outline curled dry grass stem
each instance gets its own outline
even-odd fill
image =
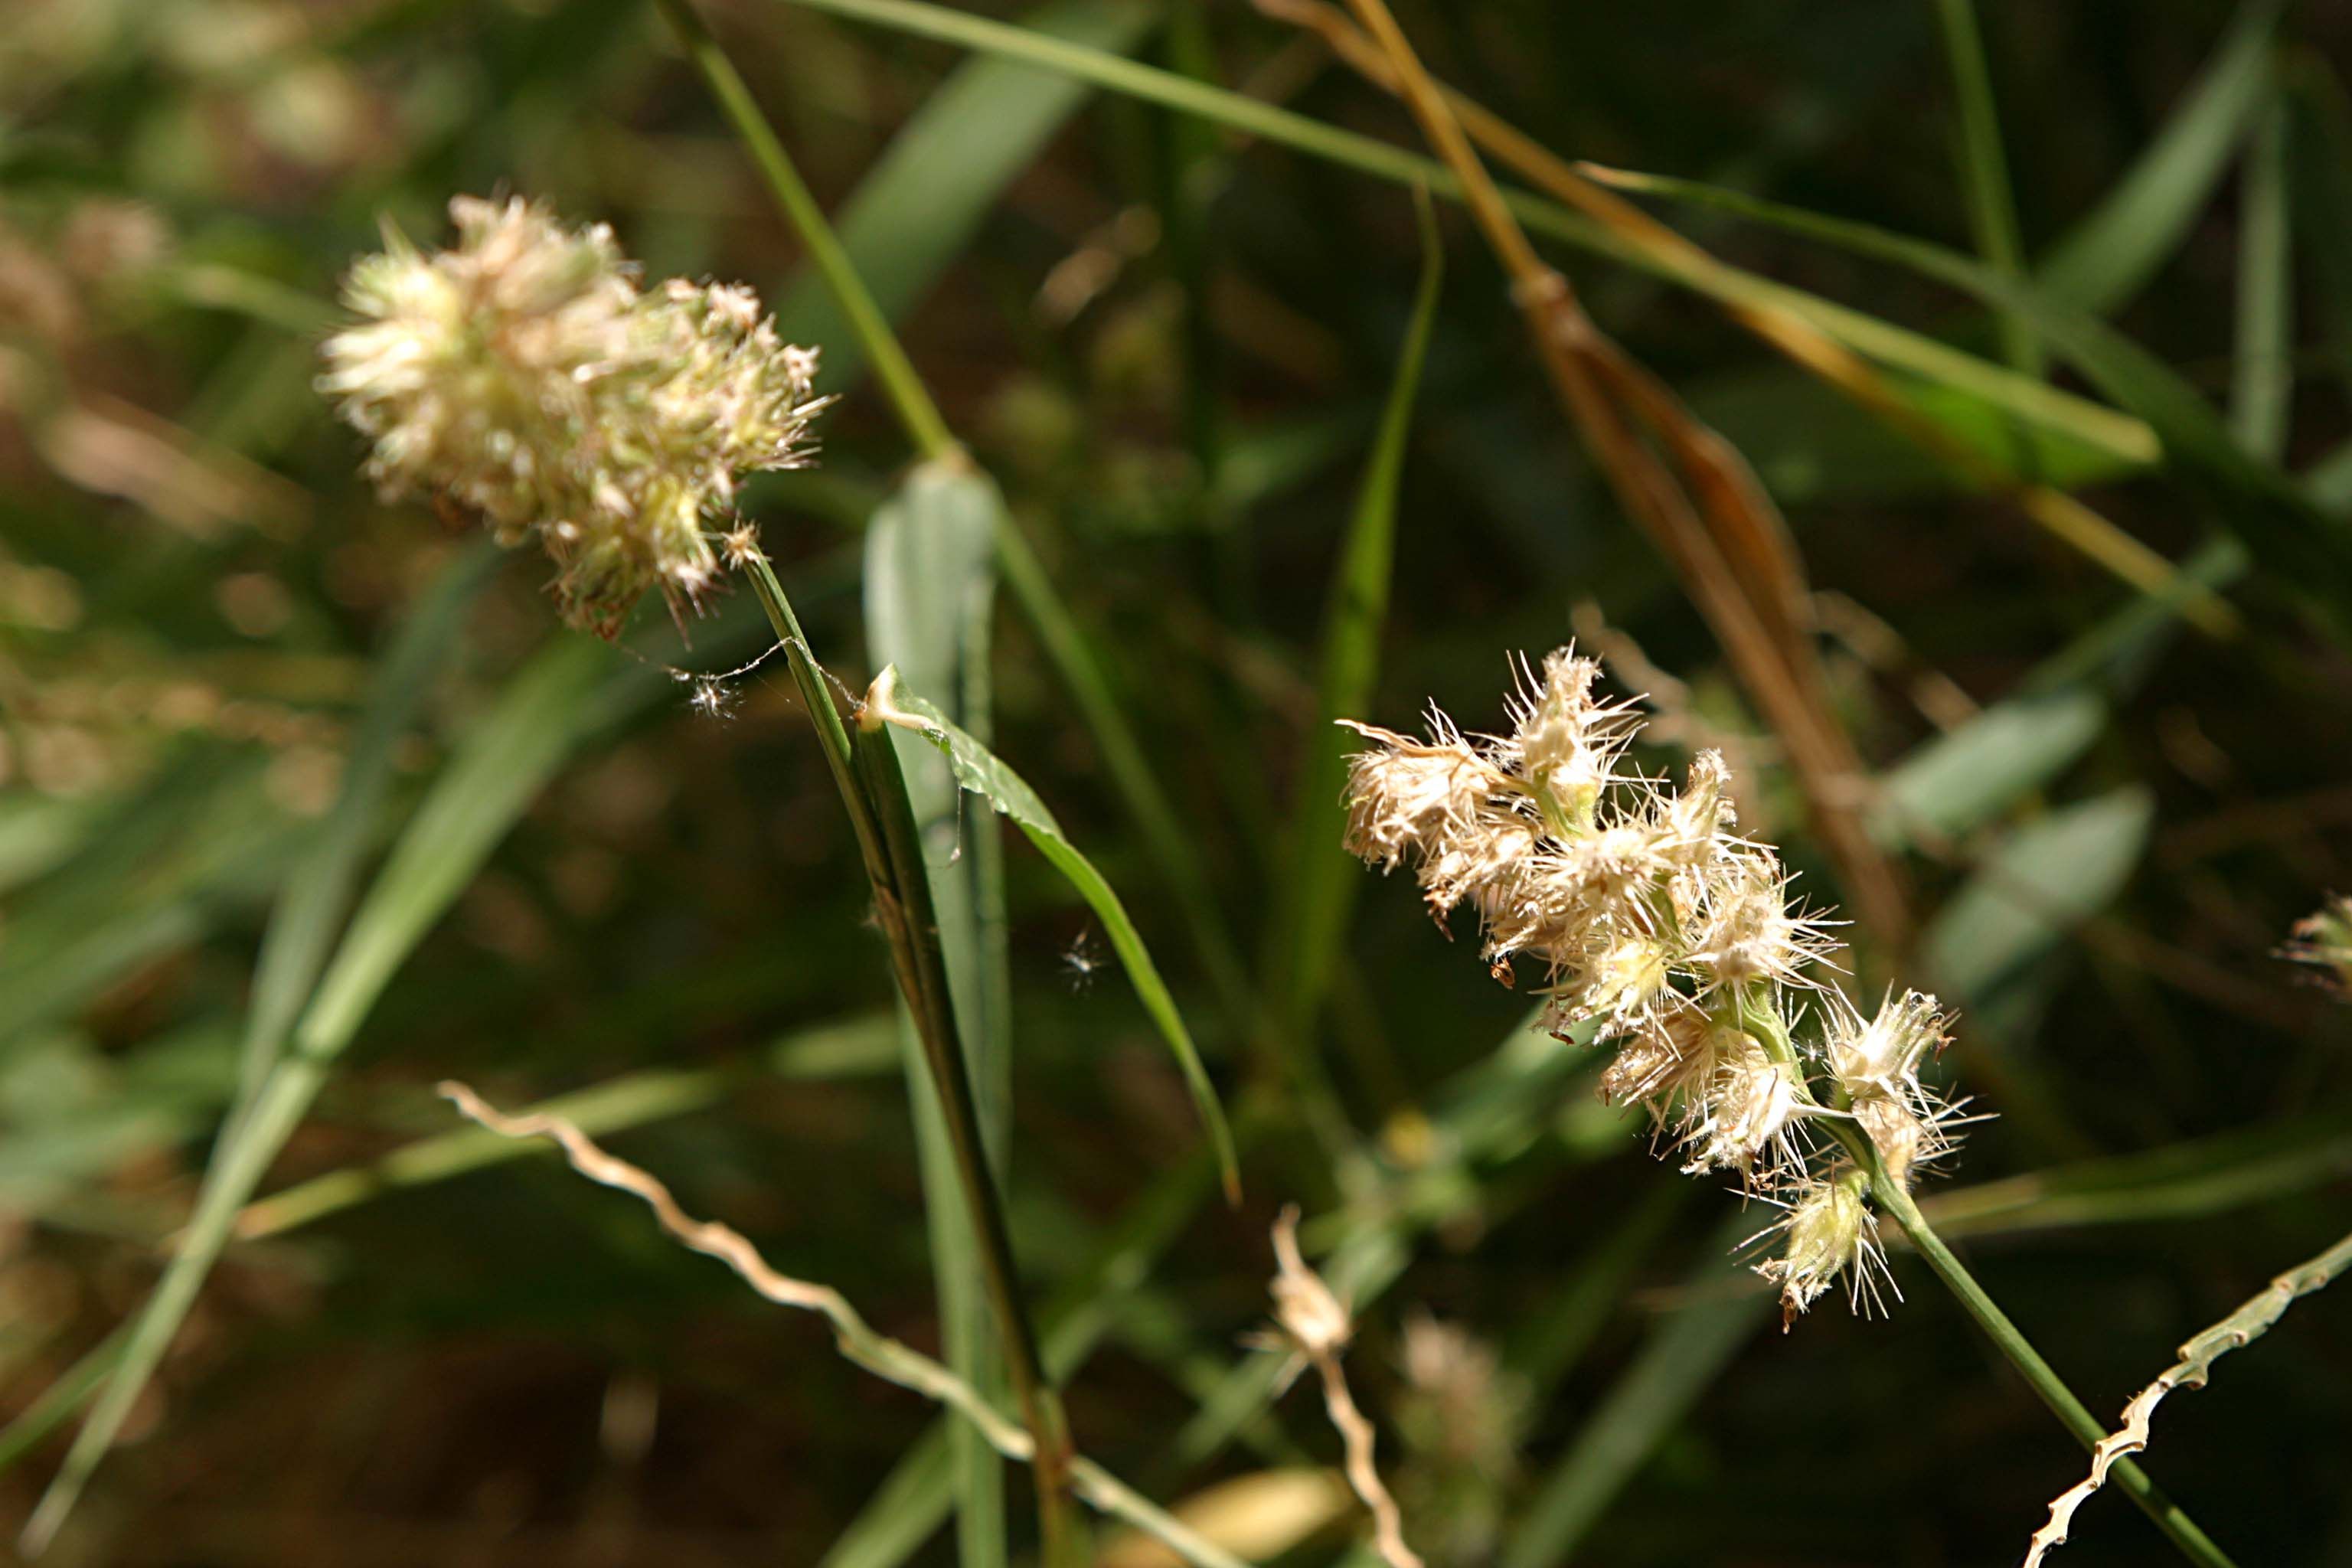
[[[1612,342],[1586,315],[1567,279],[1542,261],[1484,166],[1444,94],[1430,78],[1381,0],[1349,0],[1433,150],[1461,181],[1470,213],[1512,281],[1513,293],[1561,403],[1599,460],[1623,505],[1663,550],[1790,757],[1818,833],[1836,862],[1860,920],[1892,951],[1906,946],[1911,921],[1901,878],[1864,829],[1860,810],[1864,787],[1860,760],[1828,708],[1823,676],[1812,643],[1803,568],[1785,523],[1737,450],[1691,414],[1673,392]],[[1673,460],[1670,468],[1644,437],[1654,438]]]
[[[2245,1346],[2270,1330],[2297,1298],[2317,1291],[2352,1266],[2352,1236],[2347,1237],[2321,1254],[2280,1275],[2226,1318],[2192,1337],[2179,1349],[2179,1361],[2139,1392],[2124,1407],[2121,1426],[2095,1445],[2089,1476],[2053,1500],[2048,1520],[2032,1536],[2023,1568],[2038,1568],[2050,1550],[2066,1542],[2074,1514],[2082,1503],[2104,1486],[2110,1468],[2121,1457],[2145,1450],[2148,1444],[2150,1421],[2158,1405],[2173,1388],[2200,1388],[2208,1382],[2214,1363],[2231,1351]]]
[[[1710,293],[1736,323],[1894,428],[1968,483],[2005,497],[2036,524],[2142,594],[2176,600],[2189,623],[2213,638],[2231,637],[2243,628],[2236,609],[2219,595],[2185,578],[2173,563],[2071,495],[2048,484],[2021,480],[1920,413],[1865,359],[1790,310],[1736,287]],[[1432,79],[1433,87],[1470,140],[1539,190],[1604,226],[1620,239],[1676,272],[1723,279],[1728,270],[1707,250],[1606,187],[1615,172],[1591,163],[1569,163],[1467,96]],[[1253,0],[1261,13],[1314,33],[1346,64],[1381,90],[1404,96],[1401,72],[1378,45],[1326,0]]]
[[[445,1081],[437,1088],[467,1119],[495,1134],[512,1139],[545,1138],[558,1145],[573,1169],[591,1181],[630,1194],[648,1205],[665,1231],[688,1249],[721,1260],[763,1298],[774,1303],[819,1314],[831,1324],[838,1351],[855,1364],[947,1407],[969,1421],[998,1453],[1016,1462],[1034,1463],[1038,1450],[1029,1432],[997,1411],[970,1384],[941,1363],[875,1330],[836,1289],[783,1275],[770,1266],[746,1237],[720,1222],[696,1219],[682,1209],[664,1183],[641,1168],[613,1155],[564,1118],[545,1114],[505,1115],[461,1082]],[[1094,1462],[1072,1456],[1066,1467],[1071,1490],[1104,1513],[1152,1535],[1197,1568],[1247,1568],[1246,1564],[1151,1503]]]
[[[1345,1473],[1351,1488],[1373,1515],[1375,1551],[1389,1568],[1423,1568],[1423,1559],[1404,1542],[1400,1508],[1381,1477],[1374,1461],[1376,1437],[1372,1425],[1355,1404],[1339,1360],[1352,1331],[1349,1311],[1317,1273],[1306,1264],[1297,1241],[1298,1209],[1291,1205],[1281,1211],[1271,1231],[1278,1268],[1272,1289],[1276,1303],[1276,1316],[1286,1338],[1317,1371],[1323,1391],[1327,1414],[1342,1438]]]

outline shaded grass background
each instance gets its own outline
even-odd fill
[[[310,392],[310,338],[378,214],[438,234],[452,190],[520,189],[607,218],[650,269],[741,277],[823,339],[835,389],[824,468],[755,486],[751,505],[824,655],[854,679],[866,525],[909,457],[752,177],[648,11],[616,0],[467,6],[34,4],[0,56],[0,1184],[5,1397],[18,1411],[139,1305],[236,1091],[250,984],[271,901],[320,835],[373,672],[465,541],[352,478],[355,447]],[[1221,1419],[1234,1337],[1262,1313],[1265,1217],[1282,1196],[1352,1205],[1308,1241],[1392,1278],[1352,1362],[1419,1531],[1457,1561],[1982,1562],[2020,1550],[2078,1457],[1922,1277],[1889,1324],[1819,1315],[1786,1341],[1721,1245],[1733,1201],[1658,1170],[1556,1058],[1505,1051],[1524,1005],[1436,940],[1402,887],[1358,888],[1319,1042],[1361,1150],[1328,1160],[1294,1111],[1244,1121],[1249,1204],[1209,1202],[1197,1130],[1148,1023],[1115,978],[1074,984],[1068,952],[1102,933],[1024,846],[1006,864],[1013,1223],[1040,1294],[1101,1341],[1069,1397],[1081,1440],[1164,1500],[1234,1473],[1329,1458],[1305,1406]],[[1831,617],[1842,717],[1896,784],[1928,929],[1917,973],[1966,1002],[1954,1069],[2001,1118],[1958,1177],[1974,1183],[2250,1128],[2256,1151],[2319,1148],[2226,1212],[1978,1237],[1971,1261],[2085,1398],[2103,1412],[2168,1362],[2175,1342],[2343,1230],[2346,1016],[2266,957],[2290,921],[2347,883],[2347,669],[2306,576],[2256,550],[2224,646],[2165,630],[2114,647],[2098,631],[2134,605],[1997,499],[1960,492],[1937,467],[1658,280],[1565,253],[1597,315],[1757,463],[1795,526]],[[863,259],[951,422],[1001,481],[1171,802],[1216,918],[1253,953],[1270,938],[1342,543],[1422,269],[1402,189],[1269,146],[1237,146],[1195,121],[765,0],[713,7],[712,21]],[[541,1161],[362,1196],[300,1231],[231,1247],[61,1551],[91,1562],[816,1562],[929,1415]],[[730,721],[620,655],[586,688],[575,741],[369,1016],[267,1187],[361,1164],[447,1127],[428,1086],[462,1073],[510,1098],[721,1068],[726,1089],[621,1141],[889,1331],[930,1342],[933,1297],[916,1150],[887,1036],[812,1080],[770,1073],[769,1048],[887,1005],[887,977],[830,788],[781,674],[747,686]],[[2235,504],[2307,475],[2319,512],[2290,526],[2340,531],[2352,317],[2340,18],[2183,5],[1979,9],[2028,273],[2144,348],[2231,421],[2256,475],[2056,474],[2138,538],[2188,558]],[[1421,7],[1405,16],[1433,65],[1559,152],[1706,182],[1968,250],[1983,197],[1937,6],[1833,4],[1800,23],[1723,8]],[[1757,725],[1659,563],[1606,500],[1543,395],[1498,281],[1458,218],[1402,469],[1372,717],[1399,724],[1433,695],[1469,723],[1494,720],[1502,654],[1563,641],[1587,600],[1688,683],[1670,716],[1689,738],[1746,737],[1748,819],[1766,833],[1797,819]],[[2244,1563],[2351,1561],[2342,1302],[2322,1297],[2169,1407],[2150,1469]],[[1028,619],[1000,608],[992,674],[996,745],[1050,801],[1143,925],[1237,1104],[1252,1076],[1234,1008]],[[1286,31],[1232,7],[1060,3],[1027,23],[1410,145],[1395,110]],[[445,763],[553,635],[536,567],[506,561],[446,649],[368,816],[360,885]],[[1964,295],[1853,252],[1701,209],[1662,209],[1726,258],[1991,358],[2017,351]],[[1148,1282],[1099,1268],[1099,1247],[1157,1181],[1173,1201]],[[757,649],[747,595],[696,631],[690,654],[650,615],[651,655],[717,668]],[[1496,1348],[1493,1381],[1408,1354],[1409,1302]],[[2069,1553],[2138,1563],[2160,1544],[2118,1500],[2086,1509]],[[12,1523],[62,1451],[55,1436],[4,1475]],[[1932,395],[1996,437],[2010,417],[1948,390]]]

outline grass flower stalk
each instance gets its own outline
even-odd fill
[[[1730,772],[1717,753],[1699,752],[1679,791],[1625,763],[1640,724],[1630,703],[1601,697],[1600,664],[1562,648],[1522,672],[1507,732],[1471,737],[1433,710],[1425,741],[1354,723],[1372,744],[1354,757],[1347,797],[1349,848],[1379,869],[1410,865],[1440,926],[1460,907],[1475,913],[1491,973],[1511,984],[1523,963],[1538,972],[1550,1025],[1564,1039],[1579,1026],[1615,1051],[1601,1080],[1612,1103],[1642,1107],[1685,1173],[1726,1172],[1782,1216],[1752,1240],[1774,1245],[1755,1268],[1780,1288],[1785,1327],[1841,1282],[1857,1311],[1881,1306],[1890,1280],[1876,1217],[1892,1215],[1958,1300],[2072,1433],[2092,1446],[2104,1430],[1919,1214],[1911,1188],[1957,1149],[1966,1109],[1924,1079],[1922,1067],[1945,1043],[1950,1020],[1932,995],[1893,992],[1868,1016],[1829,977],[1840,951],[1824,919],[1790,899],[1790,879],[1773,847],[1738,835]],[[2230,1560],[2137,1468],[2121,1461],[2115,1478],[2189,1560],[2215,1568]]]

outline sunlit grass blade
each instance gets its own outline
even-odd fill
[[[161,1279],[134,1320],[124,1352],[24,1532],[25,1550],[37,1553],[64,1521],[172,1341],[247,1202],[396,969],[464,888],[579,736],[583,711],[614,656],[592,639],[567,637],[558,640],[515,678],[498,703],[480,716],[405,826],[371,884],[294,1032],[291,1047],[267,1076],[248,1110],[216,1149],[191,1219]]]
[[[2242,6],[2209,62],[2154,140],[2095,208],[2056,243],[2034,268],[2039,285],[2050,299],[2097,315],[2110,315],[2135,298],[2183,243],[2194,220],[2214,195],[2231,159],[2275,89],[2271,54],[2284,0],[2256,0]]]
[[[866,605],[868,639],[874,661],[895,665],[950,702],[958,724],[982,738],[991,733],[990,661],[994,546],[1003,505],[992,482],[966,469],[928,464],[916,469],[874,519],[866,538]],[[984,1146],[999,1184],[1004,1182],[1011,1119],[1012,1033],[1001,832],[993,814],[965,812],[958,783],[942,759],[911,737],[894,738],[926,860],[940,947]],[[945,1361],[972,1386],[992,1398],[1003,1383],[991,1308],[979,1285],[980,1259],[934,1085],[903,998],[900,1026],[919,1157]],[[960,1561],[969,1568],[1007,1562],[1003,1460],[975,1430],[958,1425],[950,1436],[957,1472]]]
[[[1216,1094],[1181,1013],[1118,896],[1093,865],[1067,838],[1051,812],[1032,788],[979,741],[955,725],[927,700],[897,689],[895,672],[886,669],[868,696],[861,723],[884,723],[920,734],[948,758],[959,784],[1012,820],[1060,872],[1093,910],[1139,997],[1173,1055],[1216,1152],[1229,1195],[1239,1200],[1239,1173],[1233,1138]]]
[[[1423,251],[1422,272],[1402,346],[1327,595],[1318,662],[1317,720],[1307,736],[1293,802],[1286,868],[1276,884],[1268,990],[1280,1038],[1291,1052],[1310,1053],[1313,1028],[1361,879],[1342,844],[1344,812],[1341,797],[1348,740],[1338,721],[1370,712],[1391,592],[1400,489],[1413,407],[1443,284],[1443,247],[1425,195],[1417,200]]]
[[[1506,202],[1530,229],[1732,303],[1750,302],[1793,310],[1856,353],[1968,392],[2031,423],[2049,425],[2137,463],[2154,460],[2158,447],[2144,423],[1858,310],[1726,265],[1679,266],[1632,246],[1589,218],[1525,192],[1507,192]],[[1448,169],[1434,160],[1201,81],[922,0],[787,0],[792,4],[1043,66],[1354,170],[1459,201],[1462,188]]]
[[[2215,511],[2247,543],[2261,569],[2338,637],[2352,634],[2352,535],[2316,510],[2301,490],[2273,467],[2245,453],[2217,413],[2177,372],[2103,322],[2048,297],[2036,288],[2003,278],[1970,258],[1910,237],[1679,179],[1612,170],[1607,178],[1623,188],[1730,211],[1843,248],[1894,263],[1967,291],[1990,305],[2013,310],[2032,323],[2054,353],[2158,433],[2174,469],[2200,487]]]

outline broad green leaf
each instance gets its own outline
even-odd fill
[[[1239,1176],[1231,1132],[1192,1037],[1149,952],[1117,894],[1091,862],[1069,842],[1051,812],[1028,784],[976,739],[949,721],[934,706],[911,693],[896,689],[896,672],[886,668],[869,695],[861,724],[869,731],[886,723],[919,732],[947,757],[959,784],[1013,821],[1092,908],[1139,997],[1173,1055],[1213,1142],[1229,1194],[1238,1197]]]
[[[1003,502],[992,482],[972,470],[925,464],[876,515],[866,536],[866,619],[874,660],[896,666],[928,689],[950,694],[957,723],[980,737],[991,733],[989,661],[995,541]],[[940,947],[984,1146],[1002,1183],[1010,1132],[1012,1037],[1002,839],[995,817],[983,812],[968,820],[957,782],[942,758],[913,737],[893,736],[925,858]],[[1003,1381],[992,1309],[980,1285],[980,1256],[934,1084],[904,997],[898,1001],[899,1032],[918,1144],[945,1360],[973,1386],[993,1395]],[[1003,1460],[968,1422],[949,1428],[957,1475],[960,1561],[969,1568],[1007,1562]]]
[[[2155,139],[2096,208],[2055,245],[2034,270],[2048,298],[2097,315],[2111,315],[2133,299],[2184,242],[2195,219],[2214,195],[2226,167],[2275,87],[2271,58],[2282,3],[2258,0],[2242,7],[2207,66]]]
[[[1412,410],[1443,284],[1443,249],[1426,195],[1417,197],[1423,250],[1421,279],[1398,363],[1327,597],[1319,659],[1317,722],[1308,734],[1293,805],[1287,868],[1276,885],[1268,989],[1284,1047],[1301,1055],[1312,1052],[1311,1035],[1362,877],[1341,844],[1345,813],[1341,800],[1349,739],[1338,722],[1370,711],[1391,593],[1399,491]]]
[[[2051,783],[2092,744],[2106,722],[2105,706],[2095,695],[2076,687],[2063,690],[2021,696],[1990,706],[1962,725],[1922,745],[1885,775],[1869,821],[1874,837],[1892,848],[1927,837],[1947,837],[1973,829],[2031,792]]]

